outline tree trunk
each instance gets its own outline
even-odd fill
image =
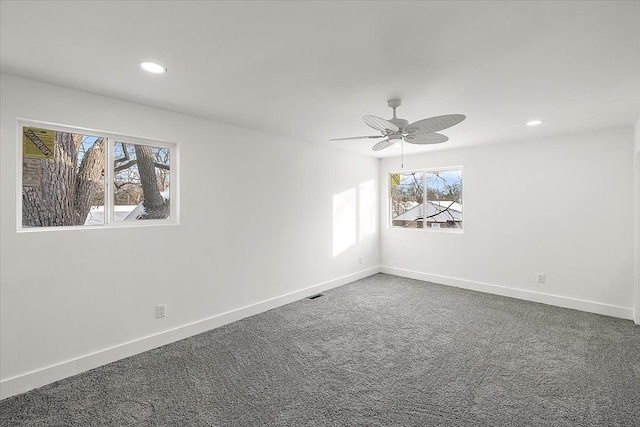
[[[93,201],[96,195],[103,185],[102,181],[104,170],[105,151],[103,138],[99,138],[85,154],[81,162],[75,183],[76,188],[75,207],[75,225],[83,225],[88,215]]]
[[[22,205],[23,209],[23,226],[69,226],[75,224],[75,190],[76,166],[78,153],[76,147],[76,141],[71,133],[61,132],[55,132],[54,145],[54,159],[40,159],[42,171],[41,187],[23,187]]]
[[[142,219],[165,219],[169,217],[169,201],[164,199],[159,190],[155,170],[155,163],[151,147],[149,146],[136,144],[135,149],[138,169],[143,190],[143,205],[146,211],[139,217]]]

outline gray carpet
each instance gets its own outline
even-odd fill
[[[330,291],[315,300],[304,299],[185,340],[104,366],[0,402],[0,425],[254,426],[640,426],[640,328],[629,321],[379,274]]]

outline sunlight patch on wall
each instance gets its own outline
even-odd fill
[[[375,214],[376,204],[376,193],[374,180],[370,180],[359,185],[359,241],[376,232],[376,218]]]
[[[333,256],[336,256],[356,243],[356,189],[353,188],[333,196]]]

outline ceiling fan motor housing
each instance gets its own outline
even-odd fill
[[[402,133],[409,123],[407,120],[394,117],[395,118],[388,119],[388,121],[394,124],[399,128],[401,133]]]

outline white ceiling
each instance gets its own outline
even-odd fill
[[[1,1],[1,69],[3,72],[319,144],[337,145],[363,154],[380,156],[399,155],[395,147],[374,154],[371,141],[327,142],[329,138],[375,134],[360,119],[365,113],[390,118],[387,99],[401,96],[403,103],[397,115],[410,121],[454,112],[469,116],[462,124],[444,131],[451,141],[433,147],[408,146],[404,153],[524,139],[634,123],[640,116],[640,2],[363,2],[332,2],[80,1]],[[142,59],[162,63],[170,70],[165,75],[148,75],[137,66]],[[545,121],[535,129],[524,125],[531,118]]]

